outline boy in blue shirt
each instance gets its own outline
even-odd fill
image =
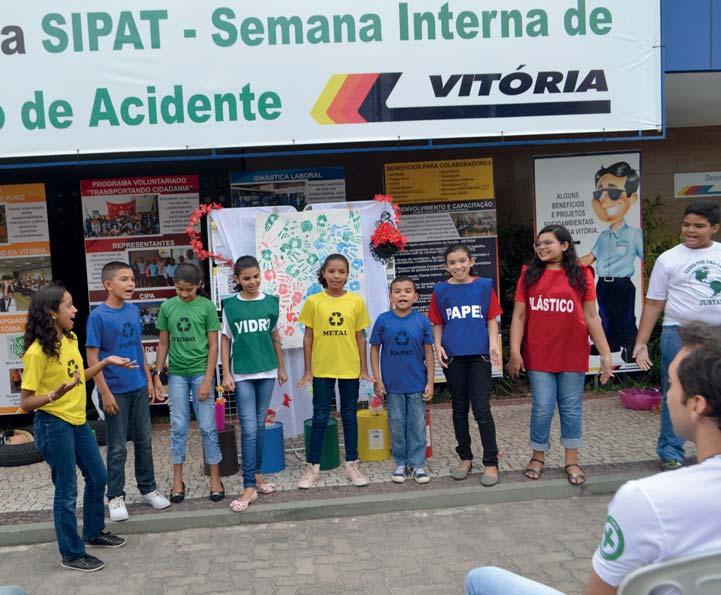
[[[167,508],[171,502],[158,492],[153,466],[149,402],[156,402],[156,394],[141,340],[142,327],[139,307],[126,301],[132,299],[136,279],[129,264],[114,260],[102,268],[102,282],[108,293],[106,301],[91,311],[88,319],[86,345],[89,365],[93,366],[109,354],[117,354],[143,364],[135,368],[108,368],[94,377],[101,398],[107,426],[107,493],[110,518],[115,522],[126,520],[128,515],[124,500],[126,449],[128,433],[134,442],[136,478],[142,501],[158,509]]]
[[[398,276],[392,282],[390,288],[390,300],[393,309],[380,315],[374,324],[370,339],[372,372],[375,379],[375,392],[378,396],[386,397],[389,415],[392,453],[397,466],[391,479],[398,484],[405,481],[407,468],[412,469],[412,477],[419,484],[427,483],[431,479],[424,470],[426,445],[425,414],[425,402],[432,398],[434,389],[434,364],[432,328],[428,318],[412,309],[418,298],[414,280],[406,276]]]

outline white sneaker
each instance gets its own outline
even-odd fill
[[[108,507],[109,511],[110,519],[115,522],[119,522],[127,520],[129,517],[127,509],[124,500],[123,496],[119,496],[112,499],[108,502]]]
[[[318,481],[320,472],[320,468],[319,464],[312,464],[308,463],[306,470],[302,477],[299,481],[297,485],[298,489],[308,489],[314,487]]]
[[[406,480],[406,469],[404,465],[401,465],[396,468],[392,474],[392,481],[396,483],[404,483]]]
[[[424,484],[430,482],[430,476],[428,476],[423,468],[415,468],[412,473],[412,476],[416,483],[420,484]]]
[[[354,486],[359,487],[368,486],[368,479],[362,474],[358,468],[358,461],[345,461],[345,474],[347,478]]]
[[[147,494],[141,495],[141,500],[145,503],[151,505],[154,509],[159,510],[165,509],[171,505],[170,501],[156,490]]]

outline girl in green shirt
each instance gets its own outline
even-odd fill
[[[174,283],[177,295],[161,304],[156,326],[159,331],[159,344],[156,359],[156,371],[163,371],[168,355],[168,387],[171,423],[171,452],[174,475],[170,500],[174,503],[182,502],[185,497],[185,485],[183,479],[183,472],[190,415],[190,394],[202,438],[205,461],[210,467],[210,500],[216,503],[225,497],[224,487],[220,479],[219,464],[222,459],[214,418],[213,383],[218,350],[218,334],[220,323],[215,307],[210,300],[197,294],[201,283],[201,273],[195,265],[183,264],[177,267],[174,277]],[[161,394],[165,391],[157,374],[155,378],[156,390]]]
[[[241,443],[244,492],[239,498],[232,501],[230,507],[235,512],[242,512],[256,499],[258,491],[265,494],[274,492],[275,485],[267,481],[261,474],[265,418],[276,382],[282,385],[287,378],[282,357],[280,338],[276,326],[279,315],[279,300],[277,296],[262,293],[259,264],[253,256],[242,256],[235,262],[234,273],[238,294],[223,300],[223,332],[221,350],[223,373],[223,388],[229,392],[234,392],[241,425]]]

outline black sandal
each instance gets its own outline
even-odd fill
[[[536,480],[540,479],[544,472],[545,460],[541,460],[532,456],[524,472],[525,477],[532,480]],[[537,469],[530,467],[531,462],[537,462],[541,464],[541,467]]]
[[[171,492],[169,499],[171,503],[181,503],[185,498],[185,492],[186,488],[183,480],[182,484],[183,488],[181,492]]]
[[[566,472],[568,481],[570,485],[578,487],[585,483],[585,475],[581,466],[577,463],[564,466],[564,471]],[[577,467],[581,473],[574,473],[567,470],[571,467]]]
[[[225,492],[223,484],[221,480],[221,486],[223,488],[219,491],[211,491],[210,494],[209,499],[213,502],[219,502],[223,499],[225,498]]]

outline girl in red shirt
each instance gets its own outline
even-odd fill
[[[597,311],[593,272],[578,261],[571,235],[564,226],[550,225],[541,230],[535,243],[535,255],[528,265],[524,265],[517,284],[511,328],[509,374],[516,378],[522,370],[528,372],[532,397],[530,443],[533,453],[525,472],[527,478],[537,480],[542,475],[546,452],[550,448],[549,437],[553,414],[557,403],[561,422],[561,442],[565,449],[565,470],[570,484],[579,486],[585,482],[585,475],[578,462],[578,450],[582,444],[582,412],[585,375],[588,370],[589,333],[601,356],[601,382],[605,384],[612,374],[611,354]]]

